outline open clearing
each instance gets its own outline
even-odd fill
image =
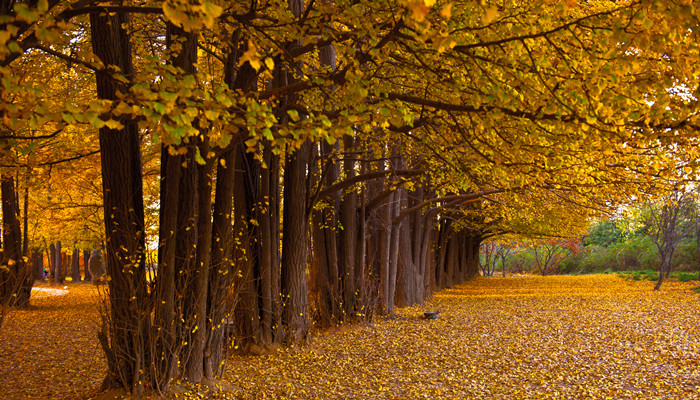
[[[309,348],[278,350],[263,356],[233,356],[229,360],[224,381],[232,391],[219,397],[253,399],[326,399],[507,398],[550,398],[677,399],[700,398],[700,297],[689,283],[665,283],[660,292],[652,292],[653,281],[627,281],[613,275],[586,276],[482,278],[435,295],[426,306],[402,308],[395,318],[368,325],[315,333]],[[98,328],[97,293],[92,285],[71,285],[68,295],[37,297],[30,310],[14,312],[0,334],[0,391],[5,399],[83,398],[98,386],[106,368],[94,335]],[[425,310],[440,310],[438,320],[421,319]]]

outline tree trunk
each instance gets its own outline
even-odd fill
[[[53,262],[54,270],[54,284],[63,284],[63,264],[62,255],[61,242],[57,241],[55,244],[55,249]]]
[[[211,261],[212,213],[211,185],[214,159],[207,156],[204,165],[197,165],[198,214],[197,218],[198,224],[197,231],[198,231],[195,268],[192,279],[192,291],[187,294],[190,298],[189,319],[192,323],[189,340],[190,353],[185,361],[183,376],[191,382],[200,382],[204,377],[204,354],[207,336],[206,324],[210,261]],[[206,136],[200,147],[200,154],[206,155],[210,151]]]
[[[236,275],[236,286],[240,288],[240,299],[235,308],[236,328],[236,339],[245,346],[259,342],[261,338],[260,321],[260,298],[258,294],[258,287],[260,283],[260,251],[258,205],[260,198],[259,162],[255,160],[252,153],[247,152],[246,145],[242,144],[236,148],[238,153],[236,157],[236,174],[234,184],[234,236],[236,244],[234,248],[234,258],[235,264],[238,269]]]
[[[54,268],[56,257],[56,248],[54,243],[52,242],[49,246],[48,250],[47,259],[49,265],[48,266],[49,272],[53,275],[55,280],[55,266]]]
[[[308,285],[306,276],[307,256],[307,229],[308,225],[307,204],[306,172],[311,143],[306,142],[297,150],[288,155],[285,166],[284,187],[282,269],[281,293],[284,306],[282,320],[286,335],[285,340],[290,343],[305,342],[309,329]]]
[[[343,300],[344,312],[346,317],[354,317],[356,305],[356,275],[355,271],[357,260],[357,202],[356,195],[354,190],[349,190],[343,196],[341,203],[340,223],[342,227],[342,231],[340,232],[342,244],[341,251],[342,256],[341,273],[343,284]],[[344,150],[346,154],[346,159],[343,164],[343,170],[346,180],[355,176],[355,164],[353,160],[354,140],[352,136],[346,135],[344,138]]]
[[[31,254],[31,260],[33,267],[33,277],[35,281],[38,280],[44,282],[46,281],[44,274],[43,256],[43,252],[39,249],[34,248]]]
[[[30,269],[22,255],[22,240],[20,222],[18,215],[17,197],[15,190],[15,182],[13,176],[3,174],[0,178],[0,184],[2,208],[2,223],[3,228],[2,237],[3,241],[2,256],[2,264],[8,268],[3,270],[0,279],[2,284],[1,295],[2,307],[6,304],[22,307],[28,307],[33,281]]]
[[[390,249],[389,258],[388,291],[388,307],[387,314],[393,316],[394,312],[396,289],[398,268],[399,256],[399,237],[401,226],[405,220],[403,220],[397,224],[391,223],[391,229],[389,249]],[[394,200],[391,204],[390,222],[394,218],[399,215],[400,211],[399,201],[396,201],[398,195],[394,192]]]
[[[384,204],[380,206],[378,211],[379,215],[378,219],[381,226],[379,233],[379,262],[380,308],[385,315],[391,315],[393,312],[393,297],[390,296],[390,282],[391,246],[392,228],[391,219],[393,216],[393,200],[394,194],[389,196]]]
[[[479,261],[479,253],[482,240],[481,233],[477,232],[468,232],[466,235],[466,244],[465,242],[466,257],[465,261],[466,265],[466,278],[471,279],[478,275]]]
[[[410,222],[405,219],[399,223],[399,239],[399,250],[396,289],[396,305],[400,307],[410,306],[414,303],[413,299],[415,294],[414,292],[415,266],[413,260],[413,249],[411,241]],[[407,208],[406,199],[406,194],[404,189],[398,189],[396,193],[401,207],[403,209]]]
[[[261,197],[266,205],[260,215],[261,251],[261,257],[260,261],[262,270],[262,316],[263,342],[267,344],[280,341],[283,335],[281,329],[281,313],[280,280],[281,276],[279,251],[280,243],[279,224],[280,220],[279,211],[280,198],[279,189],[279,157],[273,155],[268,145],[263,151],[263,159],[268,168],[261,170]]]
[[[315,209],[313,213],[313,231],[314,247],[317,252],[316,262],[315,283],[318,294],[318,307],[322,325],[328,326],[337,324],[341,319],[341,295],[338,259],[338,247],[337,232],[339,228],[337,218],[340,202],[340,190],[328,197],[326,205],[320,209]],[[320,160],[321,181],[322,187],[329,187],[337,181],[340,175],[339,163],[335,161],[336,154],[339,149],[338,143],[329,146],[325,141],[321,143]]]
[[[79,257],[79,249],[75,248],[72,255],[71,262],[71,274],[72,282],[75,283],[80,282],[81,278],[80,270]]]
[[[206,328],[208,335],[204,351],[204,376],[209,379],[216,379],[223,371],[223,354],[226,325],[226,319],[231,308],[230,300],[227,296],[227,291],[235,272],[232,267],[231,254],[233,245],[232,234],[233,186],[235,170],[235,151],[232,147],[222,155],[221,162],[217,164],[215,195],[212,220],[211,263],[207,301],[207,323]]]
[[[30,175],[27,170],[26,176],[25,183],[23,215],[23,235],[22,256],[29,256],[29,247],[28,224],[28,219],[29,197],[29,179]]]
[[[83,280],[86,282],[90,282],[92,281],[92,277],[90,273],[89,266],[90,250],[84,249],[83,252],[83,258],[84,276]]]
[[[109,288],[109,315],[105,316],[107,323],[99,335],[102,346],[107,356],[108,374],[104,384],[108,387],[120,386],[134,393],[142,393],[144,381],[143,373],[146,368],[144,344],[148,343],[149,319],[146,304],[146,284],[144,262],[144,217],[140,143],[138,127],[134,120],[122,120],[123,129],[100,128],[99,133],[102,173],[106,243],[105,259]],[[90,22],[93,52],[106,65],[116,66],[128,78],[132,73],[131,48],[126,28],[128,24],[128,13],[90,12]],[[95,74],[98,99],[117,100],[117,92],[128,93],[128,87],[112,79],[107,71],[101,70]]]

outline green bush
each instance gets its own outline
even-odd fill
[[[611,245],[625,240],[624,232],[618,227],[615,221],[606,220],[595,224],[590,227],[584,241],[584,245],[587,246],[591,245],[601,247],[607,247]]]
[[[582,251],[563,260],[560,266],[560,274],[621,273],[627,278],[636,280],[647,279],[657,280],[660,260],[657,247],[652,239],[645,235],[636,235],[621,241],[613,241],[607,246],[590,243],[584,247]],[[696,238],[690,237],[680,242],[674,254],[672,262],[672,273],[679,272],[689,272],[691,277],[698,268],[698,252]],[[524,247],[509,257],[506,263],[506,269],[511,273],[534,272],[536,268],[531,247]],[[686,279],[684,274],[683,278],[678,279]]]
[[[676,275],[677,280],[681,282],[687,282],[695,280],[697,280],[698,276],[698,272],[678,272],[677,274],[673,274],[672,272],[671,276]]]

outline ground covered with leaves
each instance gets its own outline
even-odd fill
[[[222,386],[231,391],[215,397],[238,399],[399,399],[546,398],[679,399],[700,398],[700,297],[689,283],[666,283],[659,292],[652,291],[653,282],[628,280],[612,275],[590,276],[483,278],[435,295],[426,306],[399,309],[397,316],[368,325],[315,333],[309,347],[273,351],[263,356],[232,356]],[[8,399],[72,398],[89,392],[99,385],[105,366],[95,339],[98,320],[96,291],[87,285],[74,285],[65,296],[41,293],[30,310],[16,312],[0,333],[0,393]],[[428,320],[422,318],[425,310],[440,310],[439,319]]]
[[[9,400],[20,399],[74,399],[99,386],[105,374],[106,363],[96,338],[100,319],[98,311],[99,298],[97,290],[92,284],[81,283],[64,286],[38,285],[32,292],[29,310],[16,310],[11,313],[0,331],[0,398]]]
[[[237,358],[228,365],[227,381],[244,389],[241,398],[252,399],[280,398],[407,399],[543,398],[562,399],[582,398],[611,399],[700,398],[700,296],[692,290],[693,284],[666,283],[660,292],[652,292],[653,282],[625,280],[611,275],[536,277],[478,279],[454,289],[437,293],[428,305],[399,310],[397,318],[365,327],[317,335],[309,351],[282,351],[269,356]],[[424,310],[440,310],[439,320],[421,320]]]

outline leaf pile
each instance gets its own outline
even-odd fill
[[[368,326],[342,327],[333,331],[316,332],[309,347],[277,350],[262,356],[235,355],[229,359],[222,387],[229,391],[215,397],[231,399],[549,399],[587,398],[604,399],[700,399],[700,296],[693,291],[693,284],[666,282],[659,293],[651,290],[654,282],[625,280],[613,275],[533,277],[479,279],[435,295],[427,305],[399,309],[397,316]],[[95,338],[98,322],[96,289],[89,285],[73,285],[64,296],[39,294],[30,310],[14,312],[0,334],[0,391],[3,399],[85,398],[103,379],[106,365]],[[196,387],[178,388],[179,398],[204,398],[207,392]],[[440,310],[439,319],[428,320],[421,318],[425,310]]]
[[[244,389],[238,397],[248,399],[326,399],[330,398],[361,399],[375,398],[390,399],[483,398],[526,399],[611,398],[615,399],[700,398],[700,317],[700,297],[692,291],[692,285],[668,282],[659,293],[652,291],[652,282],[632,282],[608,275],[589,276],[535,277],[478,279],[452,290],[446,290],[435,295],[428,305],[401,309],[396,319],[346,331],[317,334],[309,351],[281,350],[272,355],[257,357],[236,357],[227,367],[229,383]],[[439,320],[421,320],[422,312],[430,309],[440,310]]]
[[[33,290],[29,310],[13,310],[0,333],[0,397],[4,399],[73,399],[99,385],[106,373],[106,363],[96,338],[99,322],[97,289],[89,284],[71,284],[64,294],[64,288],[41,285],[38,290]]]

